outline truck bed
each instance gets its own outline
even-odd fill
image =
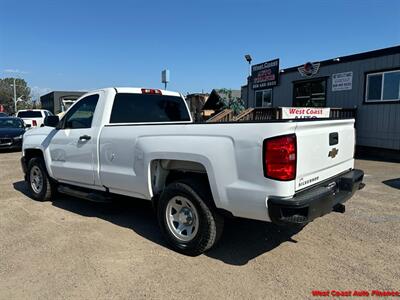
[[[151,188],[148,184],[148,167],[156,159],[195,161],[204,166],[210,181],[214,199],[221,208],[232,211],[234,215],[264,220],[268,219],[265,202],[268,195],[279,197],[291,197],[298,191],[353,168],[354,128],[354,120],[319,120],[279,120],[240,122],[159,124],[109,124],[102,128],[99,138],[99,184],[114,187],[110,191],[140,198],[151,199],[153,195]],[[298,172],[294,181],[278,181],[266,178],[263,174],[263,142],[266,138],[294,133],[298,136]],[[330,132],[339,132],[341,142],[335,147],[340,148],[339,153],[334,159],[328,157],[328,153],[333,146],[328,145]],[[253,205],[260,206],[256,210]]]

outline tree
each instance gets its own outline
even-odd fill
[[[14,94],[13,90],[14,78],[5,78],[0,80],[0,102],[4,107],[6,112],[10,114],[15,113],[14,104]],[[27,84],[26,80],[19,78],[15,78],[16,88],[16,98],[22,100],[16,104],[18,108],[23,108],[32,108],[32,104],[30,95],[31,91]]]
[[[242,100],[240,97],[236,97],[232,96],[232,90],[223,88],[224,89],[220,89],[217,91],[220,96],[220,100],[219,102],[223,105],[223,109],[232,109],[234,115],[240,114],[239,113],[244,110],[244,105]]]

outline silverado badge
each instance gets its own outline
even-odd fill
[[[328,157],[335,158],[339,151],[338,149],[334,148],[330,151],[329,150]]]

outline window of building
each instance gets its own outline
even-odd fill
[[[255,93],[255,106],[258,107],[272,107],[272,89],[267,89],[265,90],[256,91]]]
[[[184,100],[180,97],[176,96],[171,96],[147,94],[118,93],[115,97],[110,120],[110,123],[134,123],[157,122],[171,122],[190,121],[190,117],[186,108]]]
[[[63,120],[64,125],[64,129],[74,129],[91,128],[92,121],[95,110],[99,97],[99,95],[91,95],[81,99],[76,105],[71,108],[65,116]]]
[[[366,102],[375,102],[396,101],[400,101],[400,70],[394,70],[396,71],[391,71],[375,73],[367,74],[366,83]]]
[[[293,107],[326,107],[326,79],[319,80],[306,81],[298,82],[294,83],[294,96]]]

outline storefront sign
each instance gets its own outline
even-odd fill
[[[279,58],[274,60],[255,65],[252,66],[252,83],[253,81],[252,88],[255,89],[260,89],[267,88],[275,86],[279,84]]]
[[[288,119],[309,118],[329,118],[330,114],[330,108],[307,107],[282,107],[282,119]]]
[[[351,90],[352,88],[352,84],[353,72],[351,71],[349,72],[337,73],[332,75],[332,90],[333,92],[336,91]]]
[[[303,65],[303,66],[297,68],[302,77],[311,77],[319,72],[320,63],[314,63],[308,62]]]

